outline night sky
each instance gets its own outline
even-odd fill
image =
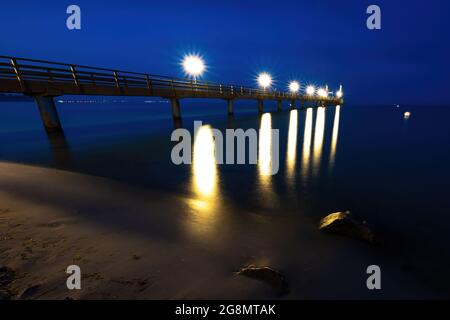
[[[418,104],[425,106],[433,104],[450,105],[450,18],[450,2],[433,0],[423,1],[293,1],[197,1],[179,0],[153,1],[98,1],[76,0],[72,1],[2,1],[0,13],[1,39],[0,54],[143,72],[173,76],[183,76],[179,61],[185,53],[196,52],[203,55],[209,68],[203,79],[255,86],[256,73],[263,71],[271,72],[276,82],[275,87],[285,89],[289,80],[296,79],[303,83],[323,84],[327,81],[332,89],[343,81],[346,101],[353,105]],[[71,4],[80,5],[82,13],[82,30],[71,31],[66,28],[66,7]],[[371,31],[366,28],[366,8],[371,4],[380,5],[382,12],[382,30]]]

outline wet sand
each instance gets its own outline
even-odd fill
[[[431,298],[441,296],[417,279],[414,274],[403,270],[401,261],[385,253],[383,249],[345,238],[325,235],[317,230],[317,221],[301,216],[295,219],[279,212],[271,214],[245,211],[215,203],[210,211],[199,199],[173,195],[123,184],[107,179],[59,170],[9,163],[0,163],[0,265],[13,272],[12,278],[3,289],[10,299],[261,299],[277,297],[271,288],[262,282],[234,274],[245,265],[269,266],[280,271],[290,282],[290,292],[281,298],[291,299],[402,298]],[[383,269],[382,291],[371,291],[366,288],[366,266],[377,263]],[[73,264],[79,265],[82,273],[82,290],[68,290],[66,286],[66,267]]]

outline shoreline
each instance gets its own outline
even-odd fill
[[[435,298],[436,294],[427,290],[409,274],[397,269],[396,261],[390,261],[381,250],[348,239],[325,236],[316,230],[315,222],[307,218],[293,219],[285,216],[265,215],[217,206],[206,212],[198,205],[198,199],[172,195],[122,184],[108,179],[53,169],[0,162],[0,265],[14,272],[14,277],[8,285],[11,299],[277,299],[272,289],[262,282],[235,274],[245,265],[269,266],[279,271],[289,279],[291,290],[283,299],[366,299]],[[396,287],[388,286],[379,294],[365,289],[365,267],[375,260],[383,262],[384,281],[394,283]],[[66,286],[66,267],[73,264],[80,266],[82,275],[82,290],[68,290]]]

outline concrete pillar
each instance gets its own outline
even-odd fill
[[[233,115],[233,108],[234,100],[232,99],[228,99],[227,101],[227,105],[228,115]]]
[[[294,99],[292,100],[291,101],[291,109],[295,109],[296,107],[296,100]]]
[[[70,150],[70,146],[67,141],[63,132],[59,131],[60,132],[47,132],[47,136],[50,143],[54,161],[61,167],[69,167],[72,163],[72,155]]]
[[[174,119],[179,119],[181,118],[180,105],[179,99],[173,98],[171,100],[172,114]]]
[[[62,132],[62,128],[53,98],[54,97],[48,96],[35,96],[34,98],[39,110],[40,114],[44,127],[48,133],[58,132]]]
[[[277,100],[277,109],[278,111],[282,111],[282,100]]]
[[[236,127],[235,121],[235,117],[232,116],[228,116],[227,119],[227,129],[235,129]]]
[[[263,101],[262,99],[258,99],[258,111],[259,113],[263,113]]]
[[[182,119],[180,118],[173,118],[173,124],[175,129],[182,128],[183,128],[183,126]]]

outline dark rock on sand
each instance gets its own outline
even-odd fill
[[[282,296],[289,293],[289,284],[286,278],[279,272],[271,268],[267,267],[258,267],[249,265],[243,268],[238,271],[237,274],[241,275],[261,281],[268,284],[273,288],[278,296]]]
[[[342,235],[361,240],[367,242],[371,244],[378,244],[379,242],[370,228],[365,221],[360,221],[353,217],[349,210],[345,212],[338,212],[330,214],[321,220],[319,226],[319,230],[328,233],[333,234],[337,234]]]
[[[15,273],[12,269],[5,267],[1,267],[0,265],[0,300],[10,300],[13,296],[13,294],[10,288],[11,283],[14,281],[15,277]]]

